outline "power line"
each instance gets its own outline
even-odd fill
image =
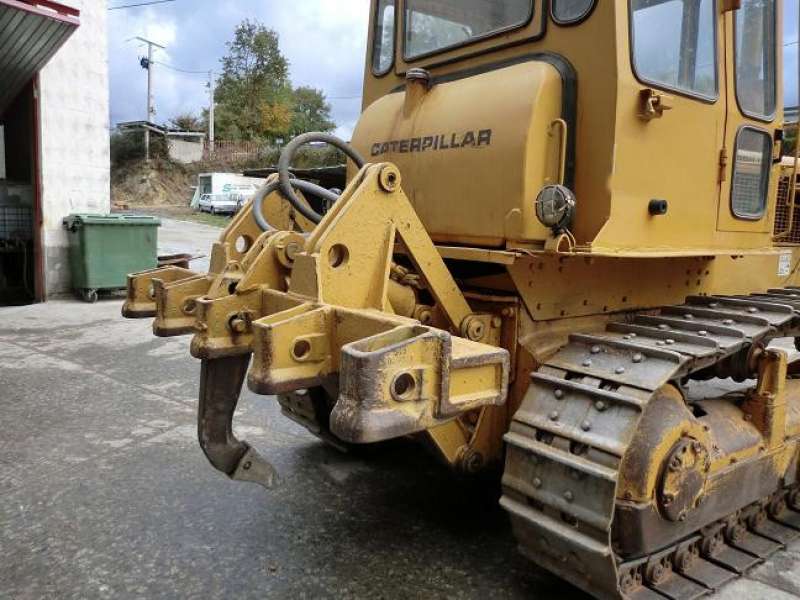
[[[147,6],[166,3],[177,1],[175,0],[151,0],[151,1],[125,5],[117,6],[108,8],[109,11],[116,10],[131,8]]]
[[[162,66],[177,72],[188,74],[200,74],[208,76],[210,69],[204,70],[190,70],[182,69],[166,63],[162,62],[156,62],[155,64]]]
[[[167,63],[154,61],[154,63],[176,72],[193,75],[205,75],[208,79],[206,86],[209,92],[209,104],[208,139],[213,152],[215,136],[214,130],[215,90],[215,86],[214,73],[213,69],[203,70],[195,70],[183,69]]]

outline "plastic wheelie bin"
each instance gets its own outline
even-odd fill
[[[157,267],[157,229],[161,223],[157,217],[119,214],[73,214],[63,219],[63,223],[68,233],[70,264],[73,290],[87,302],[96,302],[99,292],[126,288],[128,274]]]

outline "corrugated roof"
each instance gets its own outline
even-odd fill
[[[0,0],[0,114],[4,111],[17,95],[31,79],[50,59],[79,25],[79,11],[50,0]]]

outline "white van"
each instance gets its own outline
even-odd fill
[[[249,177],[234,173],[207,173],[198,175],[198,184],[191,202],[191,207],[202,212],[208,212],[214,214],[233,214],[255,195],[256,191],[265,183],[265,179]]]

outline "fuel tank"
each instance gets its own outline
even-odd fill
[[[543,185],[557,183],[563,176],[568,134],[564,113],[564,80],[556,65],[541,59],[531,59],[517,64],[484,67],[431,79],[423,84],[409,80],[406,86],[378,100],[365,110],[354,133],[352,143],[371,162],[391,161],[399,167],[403,177],[403,188],[433,239],[438,242],[499,247],[510,241],[530,242],[544,240],[549,231],[537,221],[534,201]]]

